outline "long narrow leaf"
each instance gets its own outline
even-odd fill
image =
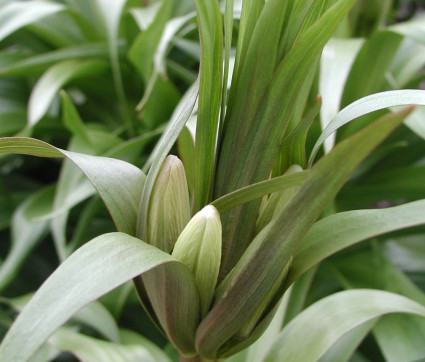
[[[425,216],[423,212],[425,208],[425,200],[421,200],[403,205],[385,209],[369,210],[359,210],[340,213],[333,215],[319,221],[312,227],[295,255],[288,277],[288,283],[292,282],[310,268],[332,254],[358,242],[386,233],[397,230],[415,226],[425,224]]]
[[[211,204],[216,207],[221,214],[222,214],[237,206],[239,206],[245,203],[269,194],[297,186],[301,185],[307,176],[309,171],[303,171],[294,174],[281,176],[257,183],[235,191],[228,194],[218,199],[214,200]]]
[[[329,136],[339,128],[358,117],[362,116],[375,111],[385,109],[389,107],[411,105],[420,105],[425,106],[425,91],[419,90],[398,90],[379,93],[367,96],[351,104],[338,113],[338,114],[328,125],[318,139],[311,153],[309,161],[310,167],[320,147]]]
[[[0,360],[26,361],[52,334],[56,330],[81,308],[91,302],[129,280],[160,265],[169,264],[177,278],[186,286],[194,282],[192,276],[187,268],[168,254],[135,238],[123,233],[110,233],[97,237],[72,254],[46,281],[30,301],[9,330],[0,347]]]
[[[223,35],[221,14],[218,1],[214,0],[207,1],[195,0],[194,2],[197,9],[198,22],[201,46],[200,80],[198,114],[196,131],[195,152],[195,168],[194,201],[193,205],[194,213],[198,211],[210,201],[212,195],[216,161],[216,148],[222,92],[223,56]]]
[[[287,361],[309,362],[318,360],[339,338],[359,325],[385,314],[396,313],[406,313],[418,315],[425,318],[425,307],[409,299],[393,293],[373,290],[351,290],[338,293],[323,299],[311,306],[294,319],[282,332],[264,362]]]
[[[0,40],[4,39],[7,36],[25,26],[35,22],[47,16],[57,13],[57,12],[65,9],[65,7],[61,4],[44,1],[32,1],[29,3],[25,1],[14,1],[2,7],[0,11]]]
[[[29,138],[0,138],[0,154],[9,153],[15,153],[32,155],[42,157],[48,157],[61,158],[66,157],[73,161],[84,173],[96,189],[107,207],[115,223],[118,230],[129,234],[134,235],[136,227],[137,207],[144,186],[145,176],[141,170],[130,164],[120,160],[109,158],[87,155],[65,151],[38,140]]]
[[[29,125],[33,126],[35,124],[45,115],[54,97],[62,86],[71,80],[81,76],[88,76],[100,72],[106,68],[107,63],[100,61],[91,61],[69,60],[57,64],[53,66],[42,76],[33,89],[29,102],[28,113],[28,119]]]

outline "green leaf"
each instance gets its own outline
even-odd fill
[[[106,205],[113,219],[118,230],[134,236],[136,226],[137,212],[137,206],[144,186],[145,176],[137,167],[123,161],[115,159],[81,154],[65,151],[54,147],[44,142],[35,139],[27,138],[0,138],[0,154],[7,153],[15,153],[32,155],[42,157],[49,157],[60,158],[67,157],[79,167],[94,186]]]
[[[425,293],[418,287],[403,273],[396,267],[386,260],[382,254],[378,244],[376,243],[373,251],[367,250],[334,257],[331,264],[334,268],[335,274],[346,288],[358,287],[365,288],[377,288],[401,294],[425,306]],[[425,320],[416,316],[406,316],[403,318],[397,315],[381,318],[373,330],[373,334],[387,360],[392,361],[408,361],[419,360],[425,356],[425,351],[423,341],[423,336],[425,333]]]
[[[209,314],[202,320],[197,332],[197,350],[204,356],[208,358],[214,358],[221,353],[220,347],[240,329],[244,322],[261,304],[264,297],[272,287],[305,235],[328,204],[347,180],[350,174],[360,162],[402,122],[410,110],[387,116],[380,119],[354,136],[341,143],[330,153],[316,164],[307,177],[300,190],[280,213],[252,242],[236,265],[219,287],[220,291]],[[233,310],[230,314],[224,311]],[[244,296],[242,303],[240,295]]]
[[[27,25],[35,22],[45,17],[56,13],[66,8],[63,5],[45,1],[32,1],[29,3],[25,1],[14,1],[0,8],[0,41],[14,32]]]
[[[214,191],[214,197],[218,197],[234,190],[268,178],[271,169],[275,160],[288,123],[292,119],[297,119],[294,114],[302,110],[310,91],[310,85],[323,47],[337,26],[352,6],[354,0],[340,0],[303,34],[270,77],[269,83],[264,85],[264,89],[257,107],[252,109],[246,105],[243,112],[237,112],[233,115],[238,121],[236,126],[232,126],[230,122],[225,125],[216,178],[216,187]],[[223,247],[225,251],[223,255],[221,275],[225,275],[233,267],[248,245],[252,238],[252,227],[258,211],[259,202],[232,211],[223,218]],[[242,92],[251,92],[252,85],[245,84],[245,87],[240,87]],[[272,16],[278,16],[282,11],[273,7]],[[268,21],[266,17],[263,22],[264,31],[268,32]],[[259,42],[264,42],[264,33],[258,33]],[[277,5],[273,2],[268,2],[269,6]],[[262,60],[265,54],[257,54]],[[235,107],[228,112],[236,112]],[[244,113],[248,108],[252,113]]]
[[[100,16],[104,26],[108,41],[110,59],[112,70],[115,89],[118,99],[123,120],[127,127],[127,130],[131,136],[134,132],[133,127],[133,122],[130,115],[126,97],[120,68],[118,52],[118,45],[119,27],[123,11],[127,0],[116,0],[112,2],[108,0],[95,0],[98,13]]]
[[[148,350],[154,358],[155,362],[171,362],[170,358],[167,355],[160,347],[153,342],[147,338],[131,330],[124,329],[120,329],[120,340],[122,344],[127,345],[138,345],[142,346]]]
[[[151,155],[152,164],[149,171],[140,201],[138,211],[136,233],[137,236],[147,240],[147,212],[154,183],[164,160],[176,141],[180,133],[195,107],[199,86],[198,80],[189,91],[184,96],[175,110],[172,116],[166,131],[163,134]]]
[[[383,251],[385,255],[392,263],[396,265],[402,270],[408,272],[425,272],[425,243],[423,242],[425,235],[420,233],[399,237],[395,237],[387,240],[383,246]]]
[[[425,224],[425,217],[423,213],[425,206],[425,200],[421,200],[403,205],[385,209],[348,211],[329,216],[317,222],[308,233],[295,254],[291,269],[289,273],[287,282],[290,284],[306,271],[327,257],[351,245],[371,238],[389,232],[419,225]]]
[[[150,23],[149,27],[140,34],[133,43],[128,54],[128,58],[136,68],[144,80],[145,86],[148,84],[153,72],[154,58],[162,35],[166,24],[171,15],[172,7],[172,3],[168,0],[163,0],[156,12],[154,20]],[[152,8],[157,5],[160,4],[153,4]],[[140,11],[145,9],[136,9]],[[135,14],[135,10],[131,13]]]
[[[74,105],[72,101],[69,97],[66,92],[62,90],[60,94],[62,106],[62,116],[64,124],[68,129],[71,132],[75,135],[79,137],[87,143],[87,145],[92,146],[92,143],[85,126],[79,115],[77,110]]]
[[[422,199],[425,198],[425,190],[423,186],[423,182],[425,175],[425,166],[410,166],[412,167],[397,168],[383,171],[370,176],[362,182],[357,185],[353,185],[342,190],[340,195],[341,205],[352,207],[364,207],[373,203],[389,200],[393,201]]]
[[[325,46],[322,54],[320,66],[319,93],[322,98],[322,106],[320,112],[320,117],[323,130],[328,124],[337,114],[340,109],[340,104],[345,83],[354,60],[363,42],[363,39],[344,39],[332,38]],[[324,144],[325,149],[328,153],[334,145],[333,138],[328,138]]]
[[[380,91],[389,89],[388,83],[386,77],[390,66],[403,38],[399,35],[394,33],[381,31],[374,34],[371,38],[364,42],[353,64],[345,84],[344,92],[341,101],[341,106],[344,107],[358,99]]]
[[[342,336],[357,326],[380,316],[391,313],[407,313],[425,317],[425,307],[409,299],[393,293],[373,290],[351,290],[335,294],[321,300],[304,311],[299,315],[282,331],[264,362],[280,361],[297,361],[304,362],[317,360]]]
[[[370,331],[375,324],[377,320],[372,320],[354,328],[350,331],[345,334],[317,361],[320,362],[331,362],[335,361],[342,362],[346,362],[351,361],[351,357],[357,349],[359,345]],[[409,316],[403,315],[402,318],[405,318]]]
[[[85,43],[64,48],[40,54],[34,55],[7,65],[0,68],[0,74],[7,76],[30,76],[47,70],[47,68],[58,62],[71,59],[80,58],[88,58],[105,59],[108,55],[108,50],[106,44],[102,43]]]
[[[320,147],[323,143],[331,134],[344,125],[359,117],[375,111],[385,109],[390,107],[408,105],[425,105],[425,91],[419,90],[398,90],[396,91],[390,91],[374,94],[360,99],[349,105],[339,112],[337,116],[333,118],[320,136],[313,148],[309,160],[310,167]]]
[[[78,333],[77,333],[65,328],[61,328],[51,337],[49,339],[48,343],[50,344],[60,351],[69,352],[76,356],[79,360],[87,362],[110,361],[120,361],[124,362],[139,361],[154,362],[156,361],[148,349],[141,345],[125,345],[101,340]]]
[[[194,0],[197,11],[201,48],[200,79],[197,120],[195,144],[195,168],[193,212],[197,212],[211,201],[216,164],[216,147],[219,123],[222,91],[223,59],[223,34],[221,14],[218,1],[212,0],[207,2],[200,0]]]
[[[245,203],[269,194],[297,186],[301,185],[308,175],[309,171],[303,171],[294,174],[281,176],[257,183],[235,191],[213,201],[211,204],[217,208],[220,214],[222,214],[237,206],[239,206]]]
[[[41,77],[33,89],[30,97],[28,109],[28,121],[30,126],[35,125],[46,113],[53,99],[59,90],[70,81],[76,78],[90,76],[103,72],[107,68],[107,63],[100,61],[95,61],[67,60],[53,66]]]
[[[31,252],[40,240],[48,231],[48,223],[45,221],[40,221],[35,219],[40,215],[50,212],[53,206],[53,198],[55,187],[49,186],[33,194],[29,197],[17,208],[12,217],[11,234],[11,245],[10,250],[7,256],[0,266],[0,290],[3,290],[15,277],[26,258]]]
[[[193,283],[193,278],[187,268],[168,254],[135,238],[123,233],[110,233],[97,237],[72,254],[46,281],[40,288],[16,320],[4,338],[0,348],[0,359],[20,361],[27,360],[50,336],[57,329],[81,308],[127,281],[139,275],[162,265],[169,263],[169,269],[182,284]],[[22,339],[27,342],[22,345]]]

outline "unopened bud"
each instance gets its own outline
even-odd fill
[[[203,317],[208,311],[212,301],[219,272],[221,257],[222,233],[222,228],[219,214],[215,206],[207,205],[193,217],[177,239],[172,255],[177,259],[187,265],[193,274],[200,294],[201,310]]]
[[[178,157],[170,155],[165,160],[161,168],[153,187],[148,214],[148,242],[166,252],[170,253],[176,241],[181,232],[190,220],[190,206],[187,181],[183,164]]]

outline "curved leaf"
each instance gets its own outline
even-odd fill
[[[272,179],[256,183],[230,193],[215,200],[210,204],[217,208],[220,214],[224,213],[235,207],[274,192],[280,191],[297,186],[301,185],[308,175],[309,171],[304,171],[293,174],[280,176]]]
[[[102,61],[97,61],[67,60],[53,66],[41,77],[33,89],[30,97],[28,109],[28,121],[30,126],[32,126],[38,122],[46,113],[53,99],[61,87],[71,80],[83,76],[91,76],[102,71],[107,67],[107,63]]]
[[[94,2],[97,8],[97,14],[99,14],[103,22],[105,28],[108,41],[110,60],[116,93],[118,98],[123,119],[127,126],[129,133],[133,134],[133,126],[128,107],[127,100],[125,94],[122,76],[120,68],[118,53],[118,45],[119,27],[123,11],[127,0],[116,0],[111,2],[110,0],[95,0]]]
[[[322,98],[322,106],[320,112],[320,117],[322,129],[324,129],[334,116],[338,113],[345,83],[354,60],[363,42],[363,39],[340,39],[336,38],[330,40],[324,48],[321,58],[319,86],[319,93]],[[328,153],[334,145],[334,140],[329,138],[324,142],[325,149]]]
[[[398,206],[385,209],[369,210],[360,210],[344,212],[329,216],[317,222],[311,229],[301,244],[295,255],[287,280],[288,284],[294,281],[306,271],[327,257],[349,246],[364,240],[389,232],[414,226],[425,224],[425,200],[421,200]]]
[[[327,138],[340,127],[359,117],[375,111],[397,106],[414,105],[420,105],[425,106],[425,91],[421,90],[398,90],[374,94],[358,100],[349,105],[339,112],[337,116],[333,118],[320,136],[312,150],[309,161],[309,166],[311,166],[320,147]]]
[[[4,6],[0,10],[0,41],[12,33],[27,25],[35,22],[45,17],[53,14],[66,8],[61,4],[44,1],[33,1],[29,2],[25,1],[14,1]]]
[[[48,339],[53,332],[84,306],[129,280],[160,265],[168,263],[182,284],[194,283],[192,276],[187,268],[168,254],[135,238],[123,233],[110,233],[99,236],[79,249],[60,265],[56,271],[46,280],[16,320],[4,338],[0,348],[0,360],[25,361]],[[22,344],[23,339],[27,342]]]
[[[65,328],[61,328],[49,339],[48,343],[57,349],[63,351],[70,352],[81,361],[87,362],[110,361],[114,361],[131,362],[135,361],[156,362],[154,357],[147,348],[141,345],[126,345],[105,341],[74,332]]]
[[[169,125],[158,142],[151,156],[152,164],[148,173],[145,186],[140,200],[137,223],[136,234],[139,238],[146,239],[147,227],[147,211],[153,186],[159,171],[164,160],[176,141],[180,133],[191,114],[195,106],[199,88],[199,78],[197,81],[185,95],[177,107],[172,116]]]
[[[41,71],[45,71],[50,66],[54,65],[54,63],[74,58],[90,58],[103,59],[108,57],[108,50],[106,44],[102,43],[84,43],[44,53],[31,56],[3,67],[0,70],[0,75],[15,76],[30,76]]]
[[[294,361],[305,362],[316,361],[346,333],[360,325],[382,315],[393,313],[407,313],[425,317],[425,307],[409,299],[396,294],[382,291],[361,289],[341,292],[330,296],[321,300],[305,310],[289,323],[280,334],[272,349],[264,361],[268,362],[281,361]]]
[[[42,157],[49,157],[60,158],[67,157],[79,167],[91,182],[103,200],[111,215],[118,230],[134,236],[136,226],[137,212],[137,207],[143,188],[145,176],[141,170],[129,163],[116,159],[96,156],[92,156],[71,152],[65,151],[38,140],[29,138],[10,137],[12,138],[0,138],[0,154],[5,153],[15,153],[32,155]]]
[[[0,290],[3,290],[13,279],[16,275],[25,259],[31,252],[37,243],[48,230],[48,223],[45,221],[35,220],[40,214],[44,214],[51,211],[53,206],[53,199],[55,187],[49,186],[33,194],[29,197],[17,208],[12,217],[11,236],[12,241],[10,250],[6,258],[0,266]]]

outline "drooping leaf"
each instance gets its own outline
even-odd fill
[[[4,6],[0,10],[0,40],[4,39],[4,38],[23,27],[36,21],[65,9],[65,7],[61,4],[44,1],[32,1],[29,3],[25,1],[14,1]]]
[[[48,52],[27,57],[21,60],[0,68],[0,74],[7,76],[24,76],[37,74],[45,71],[51,66],[58,62],[79,58],[84,58],[107,59],[108,51],[106,44],[102,43],[89,43],[87,44],[76,45]]]
[[[318,360],[339,338],[357,326],[385,314],[394,313],[408,313],[425,317],[425,307],[405,297],[392,293],[373,290],[351,290],[335,294],[321,300],[307,309],[299,315],[282,331],[264,362],[272,362],[280,360],[305,362]]]
[[[292,265],[288,278],[288,284],[295,280],[307,270],[327,257],[355,243],[372,238],[381,234],[418,225],[425,224],[425,216],[422,214],[425,207],[425,201],[421,200],[403,205],[385,209],[349,211],[332,215],[317,222],[307,234],[296,253]]]
[[[332,119],[319,138],[314,146],[309,159],[310,167],[318,150],[325,140],[336,130],[354,119],[369,113],[391,107],[407,105],[425,105],[425,91],[419,90],[398,90],[396,91],[390,91],[374,94],[360,99],[349,105],[339,112],[337,116]]]
[[[72,254],[46,281],[40,288],[16,320],[4,338],[0,347],[0,359],[22,361],[28,359],[52,334],[56,330],[81,308],[125,282],[160,265],[164,268],[169,268],[173,275],[186,287],[194,283],[192,276],[186,267],[166,253],[135,238],[123,233],[110,233],[97,237]],[[27,342],[22,345],[22,339]]]
[[[144,186],[145,176],[137,167],[123,161],[115,159],[81,154],[61,150],[39,140],[28,138],[0,138],[0,154],[7,153],[16,153],[32,155],[42,157],[48,157],[61,158],[66,157],[73,161],[84,173],[96,189],[107,207],[115,223],[118,230],[134,236],[136,225],[138,200],[139,200]]]
[[[54,334],[49,339],[48,343],[60,351],[69,352],[82,361],[88,362],[109,361],[120,361],[124,362],[139,361],[154,362],[156,361],[148,349],[140,345],[126,345],[106,341],[87,336],[83,334],[77,333],[66,328],[61,328]]]
[[[320,112],[320,118],[323,130],[327,125],[336,115],[340,109],[340,104],[345,83],[349,72],[355,57],[363,42],[363,39],[342,39],[334,38],[329,41],[324,48],[321,58],[320,68],[319,93],[322,98],[322,106]],[[324,142],[325,151],[329,152],[334,144],[334,139],[330,137]]]
[[[144,31],[136,38],[129,51],[128,57],[140,74],[144,82],[146,88],[154,70],[154,57],[167,21],[171,14],[172,8],[172,4],[169,0],[165,0],[160,3],[152,4],[151,8],[159,4],[161,6],[156,10],[154,19]],[[135,14],[133,10],[133,16]]]
[[[105,70],[107,66],[107,63],[100,61],[95,61],[67,60],[59,63],[51,67],[40,79],[35,86],[30,97],[28,109],[28,121],[30,126],[35,125],[46,113],[53,99],[59,90],[63,86],[73,79],[83,76],[93,76],[93,74],[98,74]]]

